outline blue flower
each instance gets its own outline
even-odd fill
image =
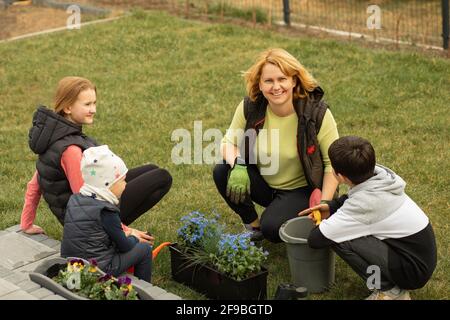
[[[204,257],[210,260],[210,263],[216,267],[221,272],[223,272],[235,279],[240,280],[260,270],[263,262],[267,259],[268,252],[260,248],[256,247],[254,242],[250,241],[251,232],[246,232],[238,234],[223,233],[224,228],[219,222],[220,216],[216,213],[213,218],[198,211],[193,211],[181,218],[182,225],[177,231],[178,238],[183,245],[188,247],[192,247],[205,253]]]
[[[183,224],[177,231],[178,238],[182,241],[181,242],[188,246],[199,246],[201,241],[219,234],[220,225],[219,225],[217,219],[209,218],[204,214],[198,211],[193,211],[188,214],[184,216],[180,219]]]

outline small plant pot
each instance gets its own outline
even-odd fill
[[[171,264],[172,276],[175,281],[186,285],[212,299],[225,300],[264,300],[267,296],[267,279],[268,271],[264,268],[259,272],[246,279],[238,281],[205,264],[193,264],[193,261],[189,254],[182,252],[177,244],[173,244],[169,247],[171,255]]]
[[[80,259],[78,258],[54,258],[45,261],[38,266],[34,271],[29,274],[30,280],[55,293],[69,300],[90,300],[87,298],[79,295],[71,291],[65,287],[53,280],[53,277],[57,276],[60,270],[66,267],[68,262],[73,259]],[[149,293],[139,285],[133,283],[133,286],[137,293],[139,300],[154,300]],[[100,275],[105,275],[105,273],[99,269]],[[89,263],[85,260],[81,259],[87,264]]]

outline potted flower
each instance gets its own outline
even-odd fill
[[[170,245],[172,274],[174,280],[187,285],[213,299],[241,299],[250,300],[255,299],[260,300],[266,298],[268,272],[262,265],[267,258],[268,253],[257,247],[251,242],[249,233],[233,234],[225,233],[223,225],[218,222],[219,216],[209,217],[202,213],[195,211],[181,218],[183,224],[178,230],[178,236],[179,244]]]
[[[29,275],[31,280],[52,291],[70,300],[85,300],[89,299],[96,300],[150,300],[152,298],[144,289],[137,285],[133,285],[131,280],[128,276],[124,276],[116,278],[110,275],[105,273],[98,268],[95,260],[88,261],[78,258],[56,258],[44,262]]]

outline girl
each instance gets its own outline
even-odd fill
[[[37,169],[27,187],[21,219],[21,229],[26,233],[30,234],[43,233],[43,229],[33,224],[36,214],[36,210],[42,195],[59,222],[63,224],[67,202],[73,193],[78,193],[83,183],[80,167],[83,150],[97,145],[96,141],[82,133],[82,126],[92,124],[96,113],[96,98],[97,90],[95,85],[87,79],[79,77],[65,77],[58,84],[54,101],[55,105],[54,112],[42,106],[38,108],[33,118],[33,124],[29,134],[29,144],[32,151],[39,155],[36,164]],[[171,175],[165,170],[159,168],[155,165],[149,164],[129,170],[126,176],[127,187],[123,193],[120,204],[121,222],[127,226],[152,207],[169,191],[172,181]],[[138,235],[140,241],[147,242],[153,242],[153,238],[146,233],[136,230],[133,234]],[[129,234],[134,230],[123,225],[125,231]]]

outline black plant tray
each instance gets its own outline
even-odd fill
[[[267,296],[267,279],[268,271],[264,268],[258,273],[246,279],[239,281],[235,280],[224,274],[223,274],[207,265],[201,264],[192,265],[192,260],[189,255],[182,252],[177,244],[173,244],[169,247],[171,255],[171,266],[173,279],[178,282],[188,286],[211,299],[226,300],[265,300]]]

